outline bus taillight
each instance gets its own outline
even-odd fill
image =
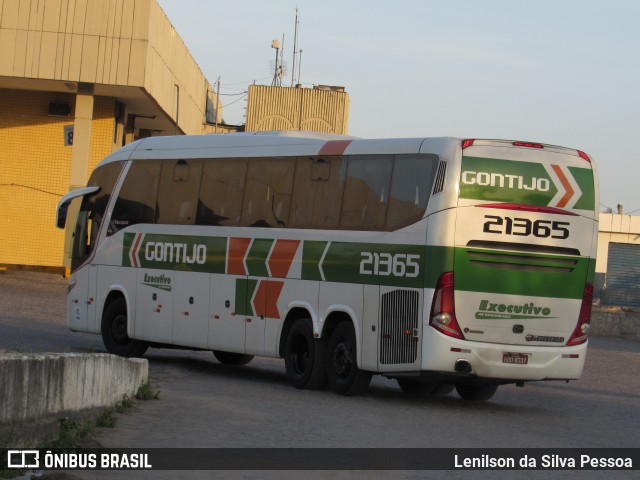
[[[431,326],[444,334],[455,338],[464,339],[463,335],[458,324],[455,313],[454,294],[454,279],[453,272],[446,272],[441,275],[438,280],[432,303],[429,323]]]
[[[569,340],[566,345],[569,346],[575,346],[584,343],[588,338],[590,330],[590,321],[592,308],[593,290],[593,285],[588,282],[585,286],[582,302],[577,325]]]
[[[513,146],[529,148],[542,149],[545,147],[541,144],[529,142],[515,141],[517,142],[512,142]]]
[[[466,139],[462,141],[462,148],[463,150],[473,145],[475,140],[473,139]]]
[[[577,151],[579,157],[591,163],[591,159],[590,158],[585,152],[578,150]]]

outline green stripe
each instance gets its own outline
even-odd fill
[[[319,264],[328,242],[324,241],[304,241],[303,248],[302,278],[308,280],[322,281],[322,277],[319,266]]]
[[[582,192],[581,196],[573,207],[574,209],[591,210],[595,210],[595,195],[593,171],[590,169],[571,167],[568,168]]]
[[[532,259],[546,259],[545,263],[537,260],[523,262],[523,269],[518,269],[515,262],[510,263],[514,266],[510,268],[500,268],[487,263],[473,263],[473,257],[468,253],[478,251],[465,248],[457,248],[455,252],[455,291],[466,291],[559,298],[568,298],[581,299],[593,260],[589,258],[581,257],[531,255]],[[557,264],[565,268],[572,268],[571,272],[542,271],[538,272],[527,270],[526,266],[540,264],[547,266]],[[561,261],[569,259],[576,262],[572,267]]]
[[[268,269],[266,264],[269,253],[274,240],[270,239],[254,239],[247,256],[246,261],[247,270],[249,275],[263,277],[268,277],[269,275]]]
[[[326,281],[363,284],[398,286],[420,288],[424,285],[425,274],[424,270],[426,247],[421,245],[376,244],[372,243],[332,242],[321,265]]]
[[[548,205],[558,191],[554,183],[542,164],[533,162],[526,162],[463,156],[462,161],[462,169],[460,187],[460,198],[476,199],[487,201],[506,201],[523,204],[543,206]],[[541,191],[536,189],[528,190],[524,187],[531,187],[535,179],[546,179],[550,188],[546,191]],[[498,174],[504,176],[501,178],[494,178],[493,185],[478,185],[478,173],[483,182],[493,174]],[[473,172],[476,174],[468,173],[464,172]]]
[[[454,254],[455,250],[453,247],[435,246],[428,246],[426,250],[426,261],[425,288],[435,288],[439,278],[443,273],[453,271],[454,265]]]
[[[559,189],[541,163],[463,156],[460,186],[460,198],[488,201],[510,202],[541,206],[548,206]],[[582,193],[573,208],[585,210],[595,210],[595,200],[594,176],[592,168],[568,167],[569,172],[576,182]],[[543,179],[547,182],[549,187],[547,191],[541,191],[536,188],[528,189],[537,186],[538,179]],[[478,180],[482,181],[483,185],[478,184]],[[484,184],[490,179],[489,184]]]
[[[122,262],[123,267],[132,267],[129,257],[129,253],[132,247],[132,244],[136,234],[130,233],[125,233],[123,239]]]
[[[225,273],[227,237],[187,236],[179,235],[151,234],[147,233],[140,245],[138,256],[141,268],[187,271],[215,273]],[[122,260],[122,265],[128,267],[132,266],[129,259],[129,252],[133,245],[135,234],[125,232],[123,241]]]
[[[251,301],[258,282],[258,280],[253,279],[237,278],[236,281],[235,304],[235,313],[240,315],[253,316],[255,315]]]

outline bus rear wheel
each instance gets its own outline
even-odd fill
[[[319,389],[326,383],[327,377],[325,364],[326,360],[326,343],[321,340],[316,340],[313,334],[313,328],[309,319],[303,319],[296,322],[291,328],[287,335],[285,347],[285,365],[287,378],[290,383],[297,388],[312,389]]]
[[[498,388],[498,385],[473,385],[457,384],[455,387],[458,394],[462,399],[469,401],[485,401],[490,399],[496,392]]]
[[[330,387],[335,393],[347,396],[360,394],[365,392],[371,380],[372,375],[371,372],[364,371],[358,368],[357,363],[357,355],[355,334],[353,326],[350,322],[341,322],[335,329],[329,341],[326,363],[328,381]]]
[[[236,366],[242,366],[248,364],[254,357],[253,355],[236,353],[232,352],[227,352],[216,350],[214,350],[213,353],[216,359],[221,363],[225,365]]]
[[[108,352],[117,355],[124,357],[141,357],[146,351],[148,347],[148,343],[129,338],[126,330],[128,321],[126,300],[121,297],[110,303],[104,312],[101,324],[101,331],[104,344]]]

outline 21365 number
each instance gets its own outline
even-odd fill
[[[501,234],[523,236],[528,236],[532,235],[539,238],[544,238],[567,239],[569,236],[569,229],[570,223],[566,222],[546,220],[537,220],[533,221],[525,218],[518,218],[504,217],[493,215],[485,215],[485,221],[483,229],[484,233]]]
[[[419,265],[420,256],[416,254],[398,254],[371,252],[361,252],[362,257],[359,271],[361,275],[392,276],[414,278],[419,276],[420,270],[420,263]]]

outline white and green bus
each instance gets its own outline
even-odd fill
[[[87,187],[72,191],[59,202],[57,225],[63,229],[68,212],[73,232],[67,318],[71,330],[101,334],[107,351],[124,356],[141,356],[149,346],[211,350],[222,364],[246,364],[254,355],[284,358],[287,378],[295,387],[313,389],[326,385],[339,394],[350,395],[365,391],[373,373],[396,379],[404,392],[443,393],[455,388],[463,399],[486,400],[503,384],[580,378],[585,359],[591,309],[598,226],[596,167],[582,151],[542,144],[496,140],[467,140],[450,138],[368,139],[300,132],[259,133],[147,138],[127,145],[104,159],[92,173]]]

